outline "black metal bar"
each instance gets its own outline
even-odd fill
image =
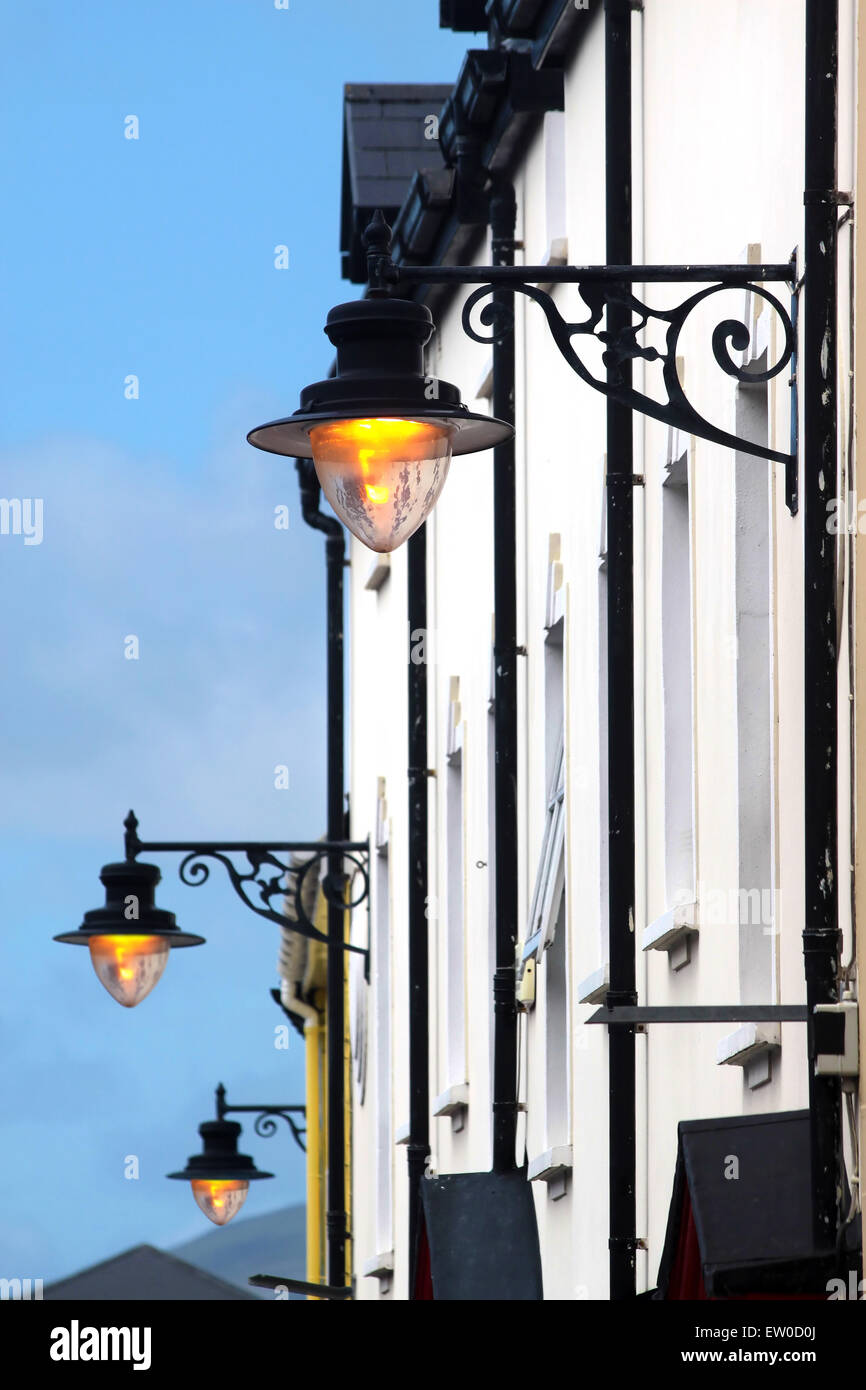
[[[799,509],[799,406],[798,373],[799,289],[796,283],[792,290],[790,317],[794,347],[790,361],[789,387],[790,391],[790,457],[785,466],[785,482],[786,504],[791,515],[796,515]]]
[[[346,1192],[345,1063],[345,964],[344,947],[346,914],[343,907],[328,903],[327,1033],[328,1115],[327,1230],[329,1283],[336,1287],[345,1285],[347,1225]],[[328,594],[328,835],[338,839],[344,828],[343,620],[343,569],[346,550],[341,527],[338,534],[329,535],[326,542]],[[329,873],[334,876],[341,872],[340,854],[329,856]]]
[[[253,1286],[274,1290],[286,1289],[290,1292],[330,1301],[343,1301],[351,1299],[353,1295],[351,1287],[345,1285],[335,1286],[328,1284],[318,1284],[282,1276],[255,1275],[248,1278],[248,1283]]]
[[[225,842],[214,842],[199,840],[186,842],[172,841],[138,842],[136,854],[143,852],[216,853],[278,852],[317,853],[337,852],[341,855],[347,852],[366,852],[370,849],[368,841],[330,840],[321,841]]]
[[[635,870],[633,554],[633,415],[629,408],[609,399],[607,406],[607,474],[610,485],[626,479],[628,485],[606,486],[608,558],[608,777],[609,837],[609,938],[610,984],[607,1000],[613,1006],[636,1005],[634,914]],[[635,1055],[634,1028],[625,1026],[609,1032],[609,1113],[610,1299],[623,1300],[634,1297],[636,1289],[636,1214]],[[632,253],[631,160],[631,0],[605,0],[605,83],[606,259],[612,264],[629,261]],[[611,300],[607,306],[607,332],[616,335],[630,328],[631,309]],[[627,357],[609,368],[608,379],[631,390],[633,362]]]
[[[837,169],[838,0],[806,0],[805,117],[805,296],[802,349],[804,423],[803,440],[805,709],[805,924],[803,936],[808,1007],[836,1000],[839,957],[837,827],[837,643],[835,541],[827,526],[829,506],[837,491],[837,205],[835,199]],[[814,1075],[815,1040],[811,1023],[809,1030],[810,1143],[814,1236],[819,1249],[836,1243],[841,1185],[841,1088],[839,1078]]]
[[[587,284],[610,283],[690,283],[717,282],[735,287],[762,281],[791,282],[797,271],[794,263],[769,263],[754,265],[729,264],[657,265],[637,266],[625,263],[612,263],[601,266],[518,266],[495,265],[489,266],[427,266],[399,265],[399,279],[408,282],[437,282],[453,284],[479,284],[486,283],[507,285],[581,282]]]
[[[326,993],[327,1025],[327,1172],[326,1223],[329,1283],[335,1287],[345,1286],[347,1226],[346,1191],[345,1064],[345,907],[328,900],[328,957]],[[304,521],[326,534],[327,604],[327,659],[328,837],[334,843],[345,835],[344,761],[343,574],[345,562],[345,540],[342,525],[319,510],[319,487],[310,460],[297,460]],[[328,872],[333,882],[342,871],[341,856],[335,852],[328,857]]]
[[[131,810],[124,823],[126,860],[131,864],[142,851],[183,853],[184,857],[179,867],[179,877],[186,886],[200,887],[209,880],[211,858],[222,865],[236,894],[247,908],[263,919],[283,926],[290,925],[295,932],[328,945],[329,937],[315,926],[306,913],[302,890],[306,876],[322,858],[328,858],[329,870],[321,880],[321,889],[328,905],[341,913],[369,901],[369,844],[345,839],[304,842],[213,842],[140,841],[137,832],[138,821]],[[341,950],[363,955],[368,969],[368,947],[356,945],[343,939]],[[234,862],[232,855],[246,856],[249,868],[242,872]],[[286,861],[286,855],[291,852],[302,855],[299,862]],[[293,912],[286,911],[285,900],[291,890]],[[355,891],[354,880],[359,873],[361,877],[361,891]],[[271,904],[275,898],[283,905],[278,911]],[[348,834],[347,821],[342,832]],[[347,862],[352,872],[345,873]]]
[[[517,691],[516,486],[515,442],[513,437],[494,448],[494,731],[495,753],[494,794],[495,854],[494,858],[495,928],[493,1103],[493,1172],[508,1172],[515,1167],[517,1108],[517,1016],[515,990],[518,890],[517,787],[518,768]],[[493,349],[493,415],[514,424],[515,367],[514,296],[508,289],[498,288],[493,295],[494,340]],[[509,181],[495,176],[490,203],[491,246],[494,263],[500,267],[513,265],[516,212],[515,192]]]
[[[408,905],[409,1043],[410,1134],[407,1147],[409,1216],[408,1300],[414,1300],[415,1294],[421,1215],[421,1183],[430,1151],[429,1140],[429,959],[427,914],[428,882],[428,694],[426,661],[417,660],[418,644],[427,634],[426,524],[408,540],[407,571],[407,605],[409,638],[408,665],[408,837],[409,868]],[[425,657],[429,646],[424,639]]]
[[[256,1118],[253,1127],[255,1132],[259,1137],[270,1138],[277,1132],[276,1118],[280,1118],[285,1121],[295,1142],[302,1151],[306,1152],[304,1140],[306,1130],[295,1121],[294,1116],[298,1114],[306,1117],[306,1104],[284,1105],[232,1105],[227,1102],[225,1088],[221,1083],[216,1089],[216,1103],[217,1119],[223,1119],[227,1114],[240,1113],[254,1114]]]
[[[719,1005],[697,1006],[619,1006],[600,1008],[586,1020],[586,1024],[601,1024],[613,1027],[631,1024],[670,1023],[775,1022],[805,1022],[808,1018],[808,1005],[741,1005],[729,1006]]]

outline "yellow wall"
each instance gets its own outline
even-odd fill
[[[327,1023],[326,994],[327,948],[314,943],[310,948],[315,954],[312,973],[316,986],[311,1001],[317,1010],[318,1021],[308,1020],[305,1029],[306,1065],[307,1166],[306,1202],[307,1280],[314,1283],[327,1282],[326,1209],[327,1195]],[[344,992],[345,1162],[347,1226],[351,1231],[351,1154],[352,1084],[348,989],[348,957],[344,953]],[[323,932],[327,932],[327,904],[320,893],[314,925]],[[346,1248],[346,1285],[352,1284],[352,1243],[348,1240]],[[350,917],[346,913],[346,932]]]

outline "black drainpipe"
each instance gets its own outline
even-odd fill
[[[835,1244],[841,1184],[841,1085],[838,1078],[814,1075],[815,1043],[812,1018],[815,1004],[836,1001],[839,952],[837,865],[837,674],[835,540],[827,531],[828,507],[837,490],[837,114],[838,0],[806,0],[805,123],[805,304],[802,354],[804,417],[803,486],[804,509],[805,781],[805,924],[803,940],[808,1005],[810,1142],[814,1237],[819,1249]]]
[[[420,1186],[429,1152],[429,980],[427,908],[428,887],[428,783],[427,624],[426,524],[408,540],[407,556],[408,668],[408,819],[409,884],[408,923],[410,1136],[407,1151],[409,1191],[409,1299],[414,1300],[418,1265],[421,1204]],[[422,650],[426,660],[414,659]]]
[[[345,914],[339,906],[328,904],[327,1018],[327,1117],[328,1121],[326,1226],[328,1254],[328,1284],[333,1287],[345,1286],[347,1223],[345,1171],[345,1079],[344,932]],[[327,658],[328,838],[334,842],[347,838],[348,828],[344,807],[343,571],[345,564],[345,539],[341,523],[319,510],[320,488],[311,459],[296,459],[303,517],[306,524],[326,535],[327,594]],[[340,855],[328,857],[328,876],[336,883],[343,870]]]
[[[608,670],[609,927],[610,983],[606,1002],[611,1006],[636,1004],[634,913],[635,879],[633,571],[633,458],[632,411],[608,400],[607,413]],[[608,1029],[609,1069],[609,1248],[611,1300],[624,1300],[635,1296],[636,1205],[635,1072],[634,1028],[619,1026]],[[609,264],[629,265],[632,259],[631,150],[631,0],[605,0],[606,257]],[[626,306],[607,303],[607,332],[615,334],[631,326],[631,312]],[[629,388],[633,379],[630,359],[609,370],[609,376]]]
[[[504,1173],[515,1168],[517,1105],[517,1015],[515,993],[515,956],[518,928],[517,751],[516,512],[515,442],[513,437],[494,448],[494,714],[495,928],[493,1110],[493,1172]],[[493,350],[493,415],[513,424],[515,387],[514,294],[505,288],[493,293],[494,322],[496,334]],[[514,188],[506,179],[494,175],[490,203],[491,248],[493,265],[513,265],[516,207]]]

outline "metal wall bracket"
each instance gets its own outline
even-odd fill
[[[286,1277],[265,1275],[255,1275],[248,1278],[248,1283],[253,1286],[274,1290],[285,1288],[290,1292],[325,1300],[352,1300],[354,1290],[348,1286],[333,1286],[326,1284],[319,1284]]]
[[[306,1127],[305,1128],[306,1106],[302,1104],[280,1106],[274,1105],[232,1105],[226,1102],[226,1088],[221,1083],[216,1089],[216,1100],[217,1118],[223,1120],[227,1114],[238,1113],[247,1113],[257,1115],[252,1128],[259,1137],[270,1138],[278,1131],[277,1118],[284,1120],[290,1129],[293,1138],[300,1149],[306,1153],[305,1141]],[[299,1124],[295,1116],[303,1117],[304,1124]]]
[[[611,1026],[629,1026],[656,1023],[782,1022],[806,1022],[808,1018],[807,1005],[765,1005],[653,1006],[619,1005],[599,1008],[586,1022]]]
[[[730,288],[743,288],[767,302],[782,324],[783,345],[777,360],[764,371],[750,371],[736,363],[731,352],[744,352],[750,344],[750,328],[738,318],[721,319],[712,331],[710,347],[721,370],[741,383],[754,384],[772,380],[793,361],[790,385],[796,373],[795,334],[791,315],[776,296],[760,286],[762,281],[796,286],[796,261],[773,264],[546,266],[395,266],[390,259],[390,242],[383,237],[373,287],[380,293],[396,282],[476,285],[463,306],[462,328],[472,340],[489,346],[509,331],[514,317],[509,307],[494,299],[481,310],[480,323],[491,331],[480,333],[471,322],[476,306],[502,288],[523,294],[541,307],[561,356],[584,382],[613,401],[674,428],[735,450],[796,467],[796,440],[789,454],[730,433],[702,417],[687,399],[677,372],[677,350],[682,329],[695,309],[713,295]],[[709,282],[672,309],[653,308],[630,292],[632,285],[679,283]],[[659,401],[633,388],[624,367],[635,359],[660,363],[667,400]],[[549,293],[539,285],[575,283],[588,312],[584,318],[567,322]],[[574,339],[593,336],[603,347],[604,374],[596,377],[577,352]],[[642,344],[638,338],[653,320],[666,326],[664,349]],[[611,330],[611,319],[619,319],[623,325]]]
[[[202,841],[180,842],[144,842],[138,838],[138,820],[131,810],[124,823],[126,860],[132,861],[141,853],[177,853],[185,855],[179,867],[179,877],[186,886],[202,886],[210,876],[209,859],[223,865],[237,897],[256,915],[328,946],[330,938],[313,924],[303,907],[302,890],[305,878],[315,864],[336,859],[341,865],[338,871],[329,870],[321,880],[321,890],[328,904],[348,911],[369,902],[369,841],[340,841],[218,842]],[[367,957],[369,948],[342,941],[339,948]],[[295,916],[272,906],[272,898],[282,902],[291,897]],[[237,868],[231,856],[245,856],[248,866],[246,870]],[[303,862],[296,863],[284,856],[303,855]],[[254,893],[259,901],[250,901]]]

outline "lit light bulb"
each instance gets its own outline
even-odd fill
[[[149,994],[161,977],[169,956],[170,942],[163,937],[131,934],[99,934],[89,937],[90,956],[98,979],[118,1003],[127,1008],[133,1007]]]
[[[314,463],[321,486],[330,505],[349,530],[371,550],[385,553],[396,549],[419,528],[436,503],[447,478],[451,457],[451,430],[439,424],[389,418],[347,419],[314,426],[309,433]]]
[[[248,1180],[212,1180],[194,1179],[191,1183],[194,1198],[199,1208],[215,1225],[222,1226],[232,1219],[244,1204],[249,1188]]]

